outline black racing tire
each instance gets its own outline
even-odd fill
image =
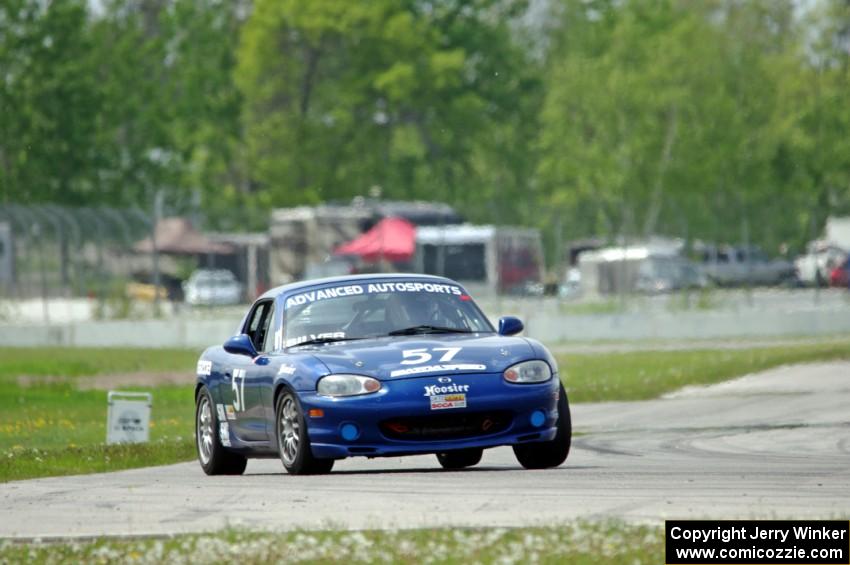
[[[439,462],[442,467],[447,470],[457,470],[473,466],[479,463],[482,457],[483,452],[483,448],[467,448],[465,449],[452,450],[438,453],[436,455]]]
[[[228,449],[221,444],[219,436],[219,423],[212,397],[206,386],[202,386],[197,395],[196,400],[195,427],[196,450],[199,462],[204,472],[208,475],[240,475],[244,473],[248,460],[243,456]]]
[[[290,390],[286,390],[279,396],[276,406],[275,430],[279,455],[284,467],[289,474],[298,475],[324,474],[330,472],[334,464],[335,459],[321,459],[313,456],[304,414],[296,394]]]
[[[567,459],[571,444],[571,419],[567,395],[561,383],[558,404],[558,411],[557,434],[553,440],[542,442],[536,442],[514,445],[513,450],[518,461],[525,469],[542,469],[560,466]]]

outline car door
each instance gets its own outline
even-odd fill
[[[273,370],[269,363],[269,358],[265,353],[272,347],[273,341],[272,320],[274,316],[274,300],[259,300],[253,307],[241,332],[250,337],[258,354],[254,359],[244,355],[232,355],[232,366],[229,371],[230,389],[225,391],[229,396],[228,412],[235,416],[231,424],[236,435],[241,441],[268,441],[267,421],[263,403],[262,386],[270,386]]]

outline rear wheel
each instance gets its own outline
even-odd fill
[[[437,453],[437,458],[440,464],[444,469],[451,470],[455,470],[473,466],[479,463],[482,457],[483,449],[479,448],[468,448]]]
[[[202,468],[207,475],[242,475],[248,462],[245,457],[230,451],[221,444],[219,436],[220,427],[209,390],[205,386],[200,389],[196,401],[196,445],[199,461]]]
[[[563,386],[561,384],[558,405],[558,412],[557,433],[554,439],[550,441],[521,444],[513,446],[514,453],[519,463],[526,469],[541,469],[559,466],[566,460],[569,453],[571,442],[571,421],[567,395]]]
[[[280,458],[287,472],[294,475],[311,474],[322,474],[330,472],[334,464],[334,459],[323,459],[315,458],[312,453],[305,420],[301,407],[294,393],[286,390],[280,398],[276,410],[276,431]]]

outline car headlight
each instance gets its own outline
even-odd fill
[[[508,382],[521,384],[538,383],[546,381],[550,379],[552,375],[551,369],[546,361],[536,360],[532,360],[519,363],[510,367],[504,371],[503,376]]]
[[[333,374],[324,377],[319,380],[317,387],[318,393],[325,396],[336,397],[340,397],[353,396],[374,393],[380,390],[382,385],[378,380],[370,377],[358,375],[337,374]]]

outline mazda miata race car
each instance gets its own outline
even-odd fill
[[[568,456],[571,439],[571,422],[567,396],[559,378],[556,362],[547,349],[535,340],[516,336],[524,327],[515,317],[501,317],[496,331],[462,286],[447,278],[419,275],[360,275],[309,281],[279,287],[264,294],[253,304],[234,337],[204,352],[197,364],[196,405],[196,444],[200,465],[207,474],[242,474],[248,458],[279,457],[289,474],[329,473],[336,460],[354,456],[378,457],[434,453],[445,469],[458,469],[478,464],[484,448],[511,445],[521,466],[532,469],[559,466]]]

